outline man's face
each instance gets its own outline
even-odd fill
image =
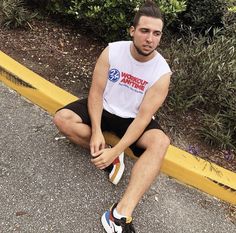
[[[153,18],[154,17],[141,16],[138,24],[134,29],[133,25],[130,29],[130,34],[133,39],[133,43],[137,53],[142,56],[146,56],[152,55],[153,51],[156,49],[159,44],[161,37],[162,33],[163,23],[161,19]]]

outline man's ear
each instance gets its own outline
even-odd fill
[[[129,30],[130,36],[133,37],[135,30],[134,26],[131,26]]]

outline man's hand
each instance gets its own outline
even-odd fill
[[[93,132],[90,140],[90,152],[93,157],[99,156],[96,153],[101,150],[104,149],[106,144],[105,143],[105,139],[101,131],[100,132],[94,133]]]
[[[94,157],[91,161],[97,168],[102,169],[103,169],[110,165],[114,160],[117,156],[115,152],[114,153],[114,148],[105,148],[107,149],[103,149],[95,153],[94,152]]]

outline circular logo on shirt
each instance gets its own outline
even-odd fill
[[[119,70],[115,69],[111,69],[109,72],[109,77],[108,77],[110,81],[115,82],[117,82],[118,81],[120,77],[120,73]]]

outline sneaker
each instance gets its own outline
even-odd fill
[[[117,204],[114,204],[111,208],[110,210],[106,211],[103,215],[101,219],[102,224],[104,228],[107,233],[134,233],[136,232],[132,224],[132,217],[118,219],[113,216],[113,210],[116,208]]]
[[[115,185],[117,185],[119,182],[124,172],[125,167],[124,162],[124,152],[123,152],[113,161],[112,166],[113,164],[112,168],[109,173],[109,178],[110,182],[111,182]]]

